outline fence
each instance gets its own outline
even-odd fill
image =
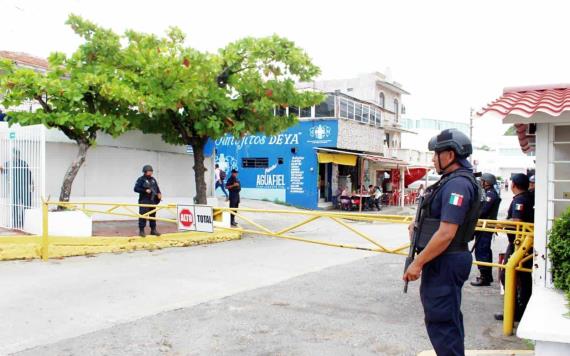
[[[40,208],[41,204],[41,197],[45,195],[45,128],[41,125],[21,127],[17,126],[10,128],[3,122],[0,127],[0,227],[20,230],[24,229],[25,209]]]
[[[224,212],[234,215],[246,223],[251,228],[234,228],[219,226],[217,229],[272,237],[326,246],[400,255],[406,256],[410,243],[405,243],[395,247],[389,247],[373,238],[368,234],[351,225],[350,222],[361,221],[408,224],[414,220],[412,216],[351,213],[346,213],[322,211],[282,210],[214,208],[214,220],[220,221]],[[473,264],[505,269],[505,287],[503,332],[506,336],[512,334],[514,322],[516,282],[516,272],[529,273],[533,270],[523,267],[523,263],[533,258],[531,251],[533,246],[534,224],[510,221],[479,220],[475,230],[480,231],[510,234],[515,234],[515,252],[506,264],[477,262]],[[155,206],[149,205],[95,202],[44,202],[42,206],[43,218],[43,231],[40,241],[39,251],[42,259],[48,259],[50,244],[56,239],[48,234],[48,211],[50,206],[54,207],[59,206],[69,209],[82,211],[88,214],[102,214],[136,218],[141,218],[172,223],[177,223],[176,218],[153,217],[149,215],[159,211],[169,211],[175,216],[176,205],[161,205]],[[302,237],[293,235],[293,231],[313,222],[319,219],[326,219],[351,232],[368,243],[368,245],[347,244]],[[254,220],[262,214],[270,214],[277,215],[274,219],[279,219],[284,215],[294,215],[307,217],[301,221],[275,231]],[[68,238],[64,243],[76,246],[93,243],[90,238],[77,238],[71,243]],[[134,210],[141,206],[154,208],[143,215]],[[244,215],[244,213],[254,214],[254,217]],[[130,241],[134,238],[124,238]]]

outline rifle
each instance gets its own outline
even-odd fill
[[[418,205],[414,222],[413,232],[411,240],[409,252],[405,262],[404,274],[410,265],[414,260],[417,247],[417,242],[419,238],[421,231],[421,226],[420,222],[421,222],[422,213],[421,213],[423,209],[421,208],[423,204],[424,196],[419,197]],[[403,293],[407,293],[408,285],[409,281],[405,281]]]
[[[152,190],[151,191],[151,201],[154,203],[159,203],[160,201],[159,197],[158,199],[158,194],[148,180],[146,180],[143,186],[145,190],[148,189]]]

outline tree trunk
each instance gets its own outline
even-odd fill
[[[88,150],[90,146],[89,142],[85,141],[86,142],[80,141],[82,142],[78,142],[78,151],[77,155],[75,159],[71,164],[66,173],[63,181],[60,194],[59,201],[68,202],[70,197],[73,182],[77,174],[85,161]],[[58,207],[58,211],[62,209],[62,207]]]
[[[204,154],[204,146],[207,139],[203,138],[196,137],[192,138],[190,143],[193,149],[194,161],[195,182],[196,188],[196,194],[197,204],[207,204],[207,195],[206,193],[207,187],[205,179],[206,168],[204,164],[205,159]]]

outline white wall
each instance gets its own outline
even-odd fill
[[[166,200],[174,198],[179,199],[190,199],[196,195],[193,166],[194,162],[192,154],[187,154],[185,146],[176,146],[165,144],[158,135],[144,135],[139,132],[130,132],[116,139],[102,134],[96,145],[88,151],[87,157],[74,182],[70,200],[106,200],[135,202],[137,195],[133,191],[135,181],[141,174],[142,165],[149,164],[153,166],[155,176]],[[60,133],[51,129],[46,144],[46,194],[53,200],[58,198],[63,177],[69,166],[77,154],[77,146]],[[210,195],[212,191],[213,160],[207,157],[205,164],[208,170],[206,174],[207,194]]]
[[[338,134],[337,147],[346,149],[377,153],[383,153],[383,142],[385,137],[383,129],[358,122],[339,119],[338,122]]]

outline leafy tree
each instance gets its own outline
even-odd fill
[[[513,125],[514,126],[509,126],[509,127],[505,132],[503,135],[506,136],[515,136],[517,135],[515,126]]]
[[[273,115],[277,106],[307,107],[318,103],[324,99],[322,94],[309,91],[301,92],[295,89],[295,80],[309,81],[321,72],[303,50],[295,46],[293,42],[275,35],[263,38],[245,38],[229,44],[214,54],[199,51],[184,45],[185,35],[178,29],[172,27],[165,38],[131,31],[126,32],[127,44],[121,59],[117,64],[125,73],[135,93],[130,99],[132,105],[145,115],[134,124],[144,132],[161,134],[164,142],[191,145],[193,149],[195,178],[198,204],[206,204],[206,191],[204,157],[204,146],[209,138],[216,139],[228,133],[238,137],[255,133],[274,134],[294,124],[297,118],[292,115],[285,117]]]
[[[44,73],[25,68],[19,68],[9,61],[0,61],[0,95],[3,99],[3,105],[8,108],[17,106],[29,100],[38,103],[40,108],[34,112],[9,111],[10,124],[17,123],[23,125],[43,124],[47,127],[59,129],[70,139],[78,144],[78,153],[65,174],[60,193],[59,201],[69,201],[73,181],[85,160],[89,148],[94,146],[98,132],[103,132],[116,137],[130,128],[128,116],[136,114],[122,98],[126,96],[131,88],[124,83],[120,70],[114,67],[114,63],[121,50],[120,37],[109,30],[102,29],[72,14],[67,22],[77,34],[86,39],[85,43],[80,46],[70,58],[60,52],[49,55],[49,69]]]

